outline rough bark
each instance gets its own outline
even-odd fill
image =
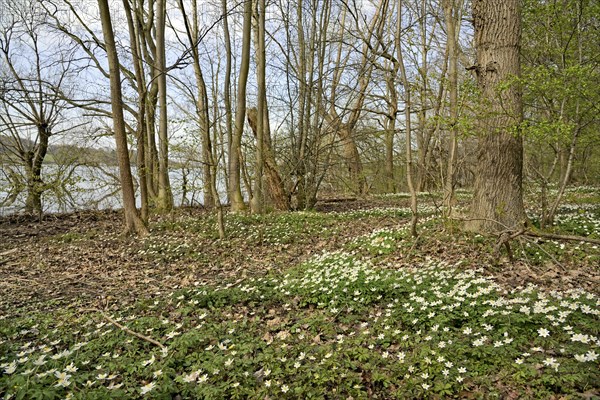
[[[519,0],[498,1],[494,0],[474,0],[472,4],[477,62],[473,68],[476,73],[482,101],[482,107],[477,119],[479,132],[477,166],[473,200],[471,206],[471,220],[466,225],[466,229],[482,232],[496,232],[506,230],[518,230],[526,220],[523,203],[522,182],[523,144],[519,129],[522,118],[522,103],[521,94],[515,85],[506,85],[502,90],[498,87],[512,77],[518,77],[520,73],[519,51],[521,28]]]

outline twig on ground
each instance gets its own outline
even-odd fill
[[[596,244],[600,244],[600,239],[597,239],[580,236],[572,235],[564,235],[549,233],[541,232],[537,232],[527,231],[525,235],[528,236],[542,238],[571,241],[577,241],[591,243]]]
[[[6,256],[15,253],[19,250],[18,248],[14,248],[9,250],[1,252],[0,251],[0,256]]]
[[[246,277],[243,277],[232,283],[227,284],[226,287],[226,288],[230,288],[236,286],[241,283],[245,280],[246,280]]]
[[[90,311],[98,313],[109,322],[125,332],[138,338],[146,341],[160,347],[163,351],[167,348],[163,344],[154,339],[134,331],[123,325],[119,323],[109,316],[107,315],[101,310],[94,308],[87,309],[83,309],[80,311]]]
[[[541,246],[537,243],[531,240],[528,241],[532,243],[537,246],[538,246],[538,248],[554,261],[554,263],[558,266],[564,271],[566,272],[567,270],[556,258],[549,253]],[[525,237],[526,239],[528,238],[526,237]]]
[[[418,243],[419,240],[421,236],[419,235],[417,235],[417,236],[414,240],[413,244],[412,244],[410,249],[409,252],[412,253],[412,252],[415,248]]]
[[[9,262],[13,260],[13,258],[6,256],[9,256],[16,253],[18,250],[18,248],[13,248],[15,249],[8,250],[0,253],[0,265],[8,264]]]
[[[33,279],[24,278],[14,276],[16,277],[9,277],[3,278],[3,283],[9,283],[10,285],[10,281],[25,282],[31,284],[33,284],[39,286],[40,284],[39,282]]]

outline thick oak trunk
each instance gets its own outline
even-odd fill
[[[474,196],[471,207],[471,219],[467,224],[467,229],[486,232],[496,232],[521,227],[526,220],[523,203],[522,184],[523,145],[519,130],[522,119],[522,103],[521,94],[516,85],[506,84],[511,78],[520,76],[519,52],[521,29],[519,0],[474,0],[472,4],[477,62],[475,68],[482,101],[478,124],[479,131],[477,175],[475,179]]]

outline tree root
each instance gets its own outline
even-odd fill
[[[510,262],[514,261],[512,250],[509,242],[521,236],[527,239],[534,238],[544,238],[558,240],[583,242],[587,243],[600,244],[600,239],[597,239],[574,235],[563,235],[543,232],[531,231],[531,228],[526,226],[518,230],[513,230],[505,226],[506,230],[496,234],[498,236],[498,240],[494,248],[494,252],[499,256],[502,245],[506,248]],[[539,244],[531,241],[540,248],[540,250],[553,260],[555,264],[565,271],[566,271],[565,267],[558,262],[558,260],[542,248]],[[460,218],[452,218],[450,219],[467,221],[472,219]],[[497,221],[489,220],[497,223],[503,225]]]
[[[550,233],[530,231],[527,227],[517,231],[505,231],[500,233],[498,242],[494,247],[496,254],[500,254],[500,248],[504,245],[507,250],[510,261],[513,261],[513,255],[510,246],[510,241],[521,236],[525,237],[526,239],[535,238],[544,238],[558,240],[573,241],[600,244],[600,240],[592,238],[590,238],[574,235],[563,235]],[[546,251],[537,243],[532,242],[540,248],[540,250],[553,260],[555,264],[565,271],[566,269],[558,260]]]
[[[526,232],[526,228],[521,229],[521,230],[513,232],[509,231],[505,231],[500,233],[498,241],[494,247],[495,254],[500,254],[500,249],[503,245],[506,248],[510,261],[513,262],[514,258],[512,250],[510,246],[510,241],[522,235]]]

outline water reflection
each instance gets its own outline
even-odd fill
[[[42,198],[44,213],[60,213],[84,210],[118,209],[122,207],[122,201],[118,168],[114,166],[77,166],[71,174],[62,176],[64,172],[54,165],[44,165],[44,181],[47,183],[55,181],[60,183],[49,184],[49,189],[45,191]],[[203,203],[202,178],[201,168],[196,169],[172,169],[169,173],[175,205],[198,205]],[[15,194],[15,185],[9,181],[8,174],[0,174],[0,215],[8,215],[20,212],[24,209],[27,193],[23,190]],[[224,202],[225,199],[225,186],[221,178],[218,190]],[[139,192],[136,181],[136,188],[138,207],[140,206]],[[136,176],[136,169],[132,166],[132,173]]]

